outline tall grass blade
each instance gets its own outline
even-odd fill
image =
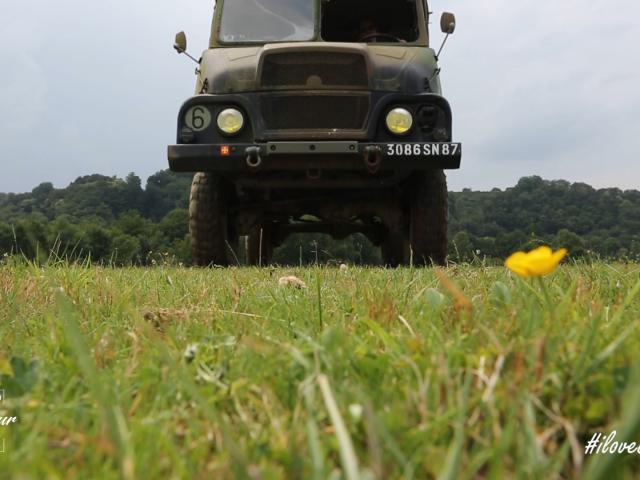
[[[63,329],[78,366],[91,393],[101,410],[111,438],[116,445],[119,465],[122,477],[126,480],[132,480],[136,478],[135,471],[134,453],[125,418],[116,400],[112,385],[98,370],[93,360],[81,329],[74,307],[68,298],[60,294],[58,298],[58,310],[62,321]]]
[[[317,379],[323,398],[326,407],[335,430],[339,445],[341,461],[347,480],[360,480],[360,475],[358,462],[351,438],[349,434],[332,392],[328,379],[325,374],[320,374]]]

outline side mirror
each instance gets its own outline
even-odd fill
[[[448,34],[453,34],[455,30],[456,26],[456,19],[454,13],[444,12],[441,17],[441,29],[443,33]]]
[[[187,52],[187,41],[186,34],[182,31],[177,33],[175,38],[174,49],[180,54],[184,54],[196,63],[198,64],[201,63]]]
[[[175,39],[174,49],[180,54],[186,52],[187,48],[187,41],[186,34],[182,31],[178,33],[177,32]]]

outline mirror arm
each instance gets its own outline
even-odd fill
[[[449,33],[447,33],[439,50],[436,55],[436,61],[438,60],[442,51],[445,46],[448,39],[451,34]]]
[[[178,53],[179,54],[184,54],[189,58],[199,65],[200,63],[199,61],[192,56],[186,51],[181,49],[177,44],[174,44],[174,48]]]

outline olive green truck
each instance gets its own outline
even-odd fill
[[[190,224],[194,261],[199,266],[235,264],[242,239],[249,264],[267,265],[275,248],[294,232],[324,232],[340,239],[359,231],[381,248],[383,260],[388,266],[444,264],[447,256],[448,203],[445,170],[460,167],[462,146],[452,140],[452,112],[441,92],[437,52],[430,47],[428,2],[420,0],[217,0],[209,46],[198,62],[196,92],[179,110],[176,144],[167,147],[170,170],[195,173],[190,194]],[[440,21],[445,41],[455,29],[455,16],[444,12]],[[177,34],[175,49],[188,55],[185,34]]]

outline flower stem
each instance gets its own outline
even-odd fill
[[[547,306],[551,312],[552,319],[556,319],[555,305],[552,302],[547,286],[542,277],[536,277],[536,279],[539,284],[546,302]]]

